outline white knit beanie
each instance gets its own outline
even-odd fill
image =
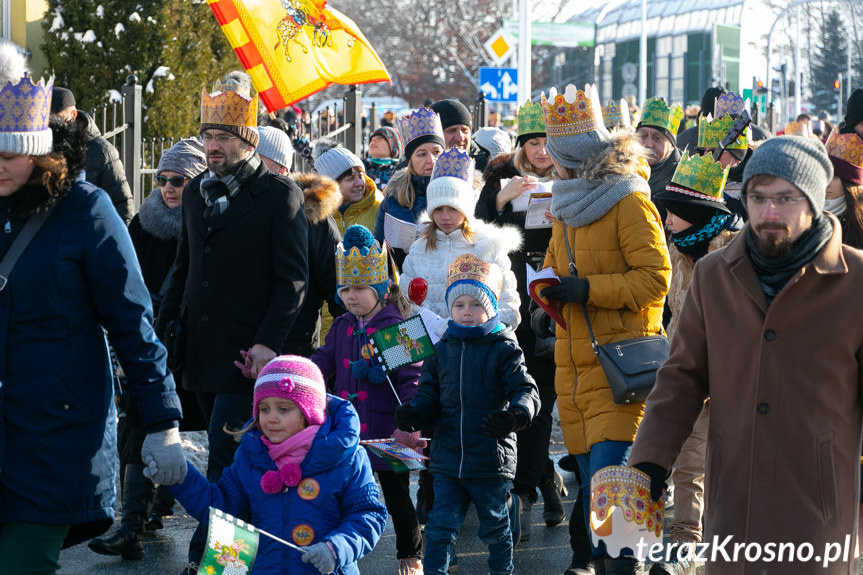
[[[293,148],[289,137],[283,130],[270,126],[259,126],[258,129],[260,140],[257,149],[258,155],[268,158],[287,169],[291,171],[293,160]]]
[[[468,219],[473,219],[477,197],[471,185],[460,177],[444,176],[431,180],[427,188],[427,211],[430,217],[436,208],[443,206],[449,206],[459,211]]]

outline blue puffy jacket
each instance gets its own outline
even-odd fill
[[[277,469],[257,430],[244,434],[233,463],[216,483],[211,485],[190,463],[186,480],[180,485],[169,487],[170,491],[197,520],[207,523],[210,506],[249,522],[256,527],[301,547],[329,540],[337,554],[337,574],[359,574],[356,562],[374,548],[386,524],[386,509],[379,501],[379,494],[365,450],[359,443],[359,417],[350,402],[328,395],[327,418],[319,430],[301,467],[303,478],[298,486],[277,494],[265,494],[260,485],[263,473]],[[251,574],[319,574],[312,564],[302,562],[301,553],[262,535]]]

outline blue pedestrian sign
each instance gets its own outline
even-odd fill
[[[517,68],[509,68],[479,67],[479,88],[485,95],[485,99],[492,102],[508,102],[517,103],[518,85],[518,73]]]

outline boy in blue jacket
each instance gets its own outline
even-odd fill
[[[431,447],[430,470],[434,475],[435,500],[426,528],[425,575],[446,575],[454,549],[454,544],[470,503],[474,503],[479,520],[479,537],[489,545],[489,570],[494,575],[510,575],[513,570],[513,539],[508,508],[517,500],[508,494],[516,469],[515,432],[528,426],[539,407],[538,388],[525,368],[524,357],[512,330],[500,322],[496,311],[503,277],[499,268],[469,253],[455,258],[448,268],[446,301],[452,316],[445,334],[435,347],[436,355],[425,361],[416,398],[396,410],[396,424],[402,430],[413,431],[435,423],[436,428]]]

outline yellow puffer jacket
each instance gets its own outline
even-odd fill
[[[565,227],[562,221],[555,221],[544,267],[552,266],[559,277],[570,275],[564,232],[568,235],[579,276],[588,279],[590,286],[587,307],[594,333],[600,344],[659,333],[662,329],[663,302],[669,288],[671,268],[665,237],[658,212],[648,197],[640,192],[626,196],[597,221],[579,228]],[[556,370],[555,385],[558,398],[558,408],[566,446],[570,453],[586,453],[593,444],[606,440],[633,441],[644,410],[644,403],[624,405],[615,404],[602,369],[593,352],[581,304],[566,303],[563,313],[568,329],[557,326],[555,354]]]

